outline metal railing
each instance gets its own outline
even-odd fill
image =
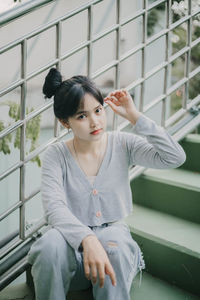
[[[172,124],[188,115],[190,109],[200,103],[200,95],[189,101],[188,83],[190,79],[200,72],[200,66],[190,72],[190,57],[191,49],[200,43],[200,37],[192,42],[191,35],[191,19],[200,13],[200,8],[192,13],[192,0],[188,1],[188,14],[176,22],[172,24],[171,7],[172,4],[170,0],[158,0],[149,5],[147,0],[143,0],[143,7],[125,19],[121,19],[120,12],[121,0],[116,0],[116,23],[107,29],[100,33],[93,35],[93,10],[95,5],[103,0],[93,0],[55,20],[41,26],[35,30],[1,48],[0,55],[20,45],[21,49],[21,78],[0,91],[0,96],[4,96],[12,91],[17,87],[21,87],[21,103],[20,120],[16,122],[0,132],[0,139],[20,128],[21,132],[20,157],[20,162],[14,164],[0,175],[0,180],[4,179],[18,169],[20,169],[20,200],[4,212],[0,217],[0,222],[18,209],[20,210],[20,215],[19,238],[18,234],[1,250],[0,259],[4,258],[15,249],[22,244],[30,240],[34,233],[44,226],[45,222],[43,218],[26,234],[25,225],[25,204],[41,191],[37,189],[25,198],[25,165],[33,158],[44,151],[50,144],[59,140],[68,133],[64,130],[60,131],[60,124],[55,118],[54,137],[45,144],[25,156],[26,127],[26,123],[54,105],[52,100],[27,115],[26,114],[26,94],[28,81],[45,71],[54,66],[60,69],[63,62],[76,53],[83,49],[87,49],[87,74],[94,80],[109,70],[115,68],[115,81],[114,85],[116,89],[120,88],[120,67],[121,63],[141,50],[142,54],[142,68],[141,77],[134,81],[126,87],[129,90],[139,86],[141,91],[140,95],[139,108],[141,112],[145,113],[162,102],[161,123],[166,129],[171,127]],[[47,64],[30,73],[27,73],[27,42],[32,38],[49,29],[56,27],[56,57]],[[62,22],[84,11],[88,11],[88,29],[87,40],[83,42],[70,51],[65,53],[61,53]],[[92,72],[92,53],[94,43],[112,32],[116,32],[116,58],[93,73]],[[132,49],[121,55],[121,47],[120,43],[122,26],[126,25],[139,17],[142,17],[142,26],[143,30],[142,42]],[[146,57],[146,51],[147,47],[161,37],[165,37],[166,46],[165,57],[164,61],[152,69],[148,72],[145,71]],[[154,8],[161,4],[165,5],[166,28],[149,38],[147,36],[147,17],[149,12]],[[144,106],[144,91],[146,81],[161,70],[164,70],[164,86],[162,94],[156,98],[150,103]],[[187,22],[187,45],[173,55],[170,54],[170,33],[184,22]],[[186,65],[185,76],[180,80],[170,87],[168,87],[169,71],[170,65],[179,57],[184,54],[186,58]],[[168,97],[182,85],[185,87],[184,100],[180,109],[166,120],[166,105]],[[194,115],[174,135],[177,140],[183,138],[187,133],[192,131],[200,122],[200,115]],[[113,129],[122,130],[130,124],[125,120],[118,127],[117,116],[113,114]],[[130,180],[142,173],[145,168],[139,167],[134,167],[130,172]],[[2,21],[7,24],[7,19]],[[45,3],[49,1],[41,1]]]

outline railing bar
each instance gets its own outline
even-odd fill
[[[144,11],[142,23],[143,24],[142,26],[143,30],[142,37],[142,42],[145,46],[146,45],[147,39],[147,8],[148,4],[147,0],[143,0],[143,7]],[[145,89],[145,79],[141,84],[141,88],[139,106],[139,111],[142,112],[143,112],[144,99]],[[146,63],[146,47],[142,48],[142,59],[141,76],[143,78],[145,78],[146,74],[145,75]]]
[[[200,37],[195,40],[191,42],[191,48],[195,47],[196,45],[200,43]]]
[[[2,251],[0,251],[0,260],[1,260],[6,256],[12,251],[24,242],[18,237],[17,240],[12,243],[12,244]]]
[[[23,165],[23,164],[24,163],[20,162],[13,165],[13,166],[8,169],[0,175],[0,181],[2,180],[9,175],[15,171]]]
[[[51,139],[46,145],[43,145],[39,147],[33,151],[28,155],[26,157],[24,161],[25,162],[20,162],[14,165],[10,168],[0,175],[0,181],[12,173],[23,165],[30,161],[33,158],[42,152],[51,144],[59,140],[66,135],[67,135],[67,130],[62,130],[62,134],[60,134],[60,136],[56,138],[56,137]]]
[[[20,207],[22,205],[22,201],[20,201],[14,204],[7,210],[2,214],[0,216],[0,222],[4,219],[10,214]]]
[[[147,11],[148,9],[148,11],[157,6],[163,3],[166,3],[166,0],[158,0],[149,5],[148,6]]]
[[[61,70],[61,46],[62,30],[62,24],[60,20],[56,26],[56,57],[58,61],[56,65],[57,68],[60,72]],[[59,136],[60,130],[60,124],[57,118],[54,115],[54,135],[55,137]]]
[[[141,84],[144,80],[144,78],[140,78],[136,80],[127,86],[127,89],[130,90],[136,87]]]
[[[160,103],[160,102],[166,98],[166,94],[163,94],[159,96],[148,104],[144,106],[144,113],[145,113],[151,109],[156,105]]]
[[[190,17],[187,22],[187,45],[189,49],[188,50],[185,54],[185,65],[184,76],[188,79],[189,79],[190,66],[191,54],[191,49],[192,31],[192,20]],[[184,87],[183,103],[183,107],[185,108],[187,107],[187,103],[189,96],[189,80],[188,80],[187,80]],[[189,0],[188,3],[188,16],[192,15],[191,14],[191,0]]]
[[[16,82],[15,82],[9,86],[4,89],[0,91],[0,97],[1,97],[10,92],[16,88],[22,85],[24,81],[24,80],[21,79],[19,80]]]
[[[21,96],[20,115],[20,119],[23,120],[26,118],[26,97],[27,83],[26,79],[27,61],[27,41],[25,38],[24,40],[21,47],[21,76],[24,80],[24,82],[21,86]],[[24,121],[22,126],[20,128],[20,161],[24,162],[25,157],[26,137],[26,121]],[[24,201],[25,195],[25,166],[23,163],[20,167],[20,175],[19,196],[20,200],[23,204]],[[22,204],[19,209],[19,234],[20,238],[24,238],[25,234],[25,206]]]
[[[11,9],[10,10],[0,14],[0,20],[1,18],[0,27],[5,26],[8,22],[13,21],[18,18],[26,14],[28,14],[34,10],[39,8],[55,0],[33,0],[35,1],[30,1],[26,3],[24,3],[17,7],[15,7]]]
[[[96,71],[91,75],[91,78],[94,79],[96,78],[107,71],[113,67],[115,67],[118,62],[117,60],[114,60],[110,63],[109,63]]]
[[[200,102],[200,95],[197,96],[192,100],[188,103],[187,104],[187,110],[188,110],[194,106],[198,105]]]
[[[13,124],[6,128],[0,132],[0,138],[2,138],[9,134],[10,133],[11,133],[18,128],[23,125],[23,121],[21,120],[16,121],[14,124]]]
[[[38,115],[52,106],[53,102],[51,99],[51,102],[47,105],[43,106],[36,110],[28,114],[24,120],[19,120],[2,131],[0,133],[0,138],[2,138],[10,133],[11,133],[15,130],[21,126],[25,123],[27,122]]]
[[[167,96],[174,92],[176,89],[185,84],[185,83],[188,79],[184,77],[185,78],[183,78],[177,82],[169,88],[167,90]]]
[[[40,193],[40,188],[39,188],[37,189],[36,189],[26,197],[25,198],[25,202],[29,201],[31,199],[36,196],[36,195]]]
[[[150,70],[152,71],[147,72],[145,76],[145,79],[147,79],[151,77],[166,67],[168,64],[167,62],[163,62],[161,63],[153,68],[153,69]]]
[[[33,32],[15,41],[10,44],[5,46],[0,49],[0,54],[18,45],[25,39],[29,39],[42,32],[49,29],[54,26],[59,22],[61,22],[75,15],[76,14],[81,12],[87,9],[92,3],[93,5],[95,4],[102,1],[103,0],[97,0],[94,2],[92,1],[85,5],[80,9],[80,8],[75,10],[60,18],[59,18],[44,26],[40,27]],[[171,25],[169,30],[173,30],[174,29],[178,26],[186,21],[191,17],[193,17],[197,15],[200,11],[200,9],[196,11],[192,13],[191,12],[191,16],[186,16],[183,18],[182,18],[176,22]],[[149,8],[144,10],[144,9],[137,14],[132,17],[132,20],[144,14],[144,11],[147,11],[146,12],[151,9],[151,6],[149,6]],[[130,17],[129,19],[122,22],[121,24],[122,26],[131,21]],[[163,31],[163,33],[162,35],[166,34],[167,31]],[[110,32],[115,30],[113,26],[113,28]],[[153,40],[149,42],[150,44]]]
[[[90,41],[92,40],[93,24],[93,6],[90,6],[88,9],[88,26],[87,39],[89,42],[87,48],[87,74],[90,78],[92,71],[92,49],[93,51],[92,43]]]
[[[35,233],[40,229],[45,226],[48,225],[44,217],[42,217],[37,223],[37,225],[36,223],[34,227],[33,225],[31,232],[25,236],[25,240],[32,237],[34,233]]]
[[[121,21],[121,26],[123,26],[129,23],[139,17],[143,15],[145,11],[144,9],[141,9],[139,10],[134,14],[125,19]]]
[[[194,69],[194,70],[189,73],[189,79],[191,79],[192,78],[200,72],[200,66]]]
[[[139,51],[143,49],[145,46],[143,43],[140,43],[139,45],[130,50],[129,50],[122,55],[121,54],[120,61],[121,62],[128,58]]]
[[[40,189],[36,189],[27,197],[25,197],[23,202],[21,201],[18,202],[14,204],[7,210],[2,214],[0,216],[0,221],[1,221],[6,218],[6,217],[17,209],[21,207],[24,204],[22,203],[26,203],[27,202],[38,194],[40,193]]]
[[[180,57],[184,54],[190,49],[188,48],[190,47],[186,46],[185,47],[178,51],[174,54],[169,57],[169,63],[171,63],[175,60]]]
[[[18,45],[23,42],[24,39],[28,39],[32,38],[37,35],[49,29],[54,26],[55,26],[60,22],[62,22],[75,15],[87,9],[92,4],[96,4],[99,2],[104,1],[102,0],[92,0],[94,1],[89,1],[89,2],[85,4],[80,7],[73,10],[65,15],[50,22],[45,25],[39,27],[30,33],[11,43],[5,46],[0,49],[0,54],[1,54],[7,50],[12,48]]]
[[[107,29],[100,33],[95,35],[92,40],[92,42],[95,42],[109,34],[115,31],[119,28],[119,24],[114,24],[116,25],[113,25]]]
[[[180,140],[186,135],[195,129],[200,123],[200,114],[198,115],[183,127],[179,132],[175,133],[174,137],[176,140]]]
[[[116,23],[118,26],[116,30],[116,47],[115,56],[117,63],[115,66],[115,74],[114,87],[115,89],[119,89],[120,87],[120,60],[119,62],[120,56],[120,51],[121,33],[121,23],[120,25],[121,19],[121,13],[120,15],[121,9],[121,2],[122,1],[118,0],[116,2]],[[112,113],[112,130],[115,130],[117,127],[118,119],[118,115],[113,112]]]
[[[40,189],[36,189],[27,197],[25,197],[23,202],[21,201],[19,201],[11,206],[11,207],[2,214],[0,216],[0,221],[1,221],[6,218],[6,217],[17,209],[21,207],[23,204],[24,203],[25,203],[34,197],[38,194],[40,193]]]
[[[187,109],[183,108],[181,108],[169,118],[166,120],[165,125],[166,128],[177,121],[180,117],[184,116],[187,112]]]

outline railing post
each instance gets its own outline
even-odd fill
[[[27,60],[27,41],[25,38],[21,44],[21,76],[24,80],[23,84],[21,86],[21,101],[20,120],[24,120],[26,116],[26,96],[27,84],[26,80]],[[22,126],[20,128],[20,160],[23,162],[25,161],[25,157],[26,137],[26,122],[24,122]],[[25,199],[25,164],[23,163],[20,169],[20,199],[23,203]],[[20,230],[19,235],[21,239],[25,239],[25,204],[20,205]]]

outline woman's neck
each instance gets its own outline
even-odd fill
[[[105,145],[106,141],[107,133],[104,133],[101,138],[100,140],[91,142],[82,140],[78,138],[75,135],[74,140],[74,142],[76,150],[76,152],[77,152],[84,155],[85,154],[89,154],[94,155],[98,154],[101,148]]]

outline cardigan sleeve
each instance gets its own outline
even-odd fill
[[[54,145],[50,145],[45,152],[42,161],[42,173],[41,188],[42,202],[45,214],[48,224],[58,230],[63,236],[66,241],[77,251],[81,245],[83,238],[89,235],[95,235],[91,229],[87,226],[81,223],[77,217],[73,214],[68,207],[67,202],[66,194],[64,190],[63,183],[63,174],[61,157],[59,157],[59,154]]]
[[[132,133],[128,133],[124,132],[121,133],[122,142],[126,149],[128,156],[129,161],[129,165],[138,165],[150,168],[160,169],[177,168],[185,162],[186,158],[185,152],[178,142],[162,127],[158,125],[152,120],[145,115],[141,114],[136,123],[132,128]]]

